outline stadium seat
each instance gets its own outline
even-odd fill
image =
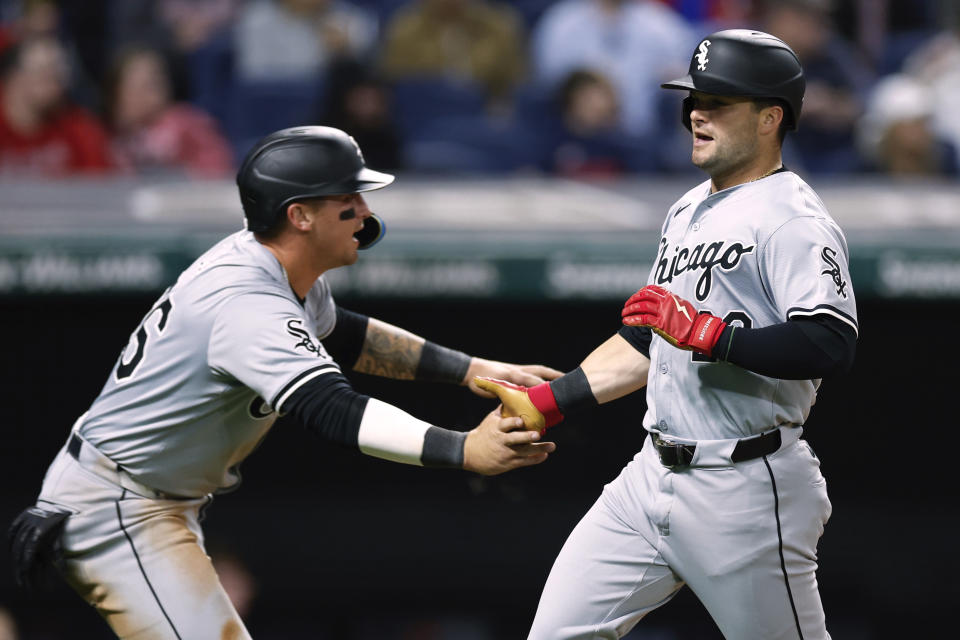
[[[416,140],[424,129],[437,119],[457,116],[470,117],[478,117],[484,115],[486,103],[486,94],[480,86],[471,82],[432,77],[413,77],[396,80],[392,83],[393,102],[397,121],[406,138],[410,140]]]
[[[233,43],[230,30],[225,29],[188,55],[187,59],[190,101],[205,111],[221,123],[225,123],[230,99],[231,79],[233,75]]]
[[[909,55],[936,36],[937,32],[927,29],[915,29],[917,30],[892,31],[888,34],[887,39],[877,64],[877,72],[879,76],[901,71],[901,67]]]
[[[526,170],[538,170],[542,165],[542,150],[538,136],[515,119],[501,119],[480,115],[466,116],[449,116],[437,118],[421,129],[418,136],[408,141],[405,151],[407,168],[416,171],[450,174],[504,174]]]
[[[282,128],[315,123],[323,93],[323,83],[320,78],[312,82],[297,80],[245,82],[235,79],[229,91],[230,98],[225,120],[225,128],[239,160],[260,137]]]

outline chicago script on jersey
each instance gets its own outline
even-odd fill
[[[672,257],[668,257],[670,245],[664,237],[660,242],[660,248],[655,275],[656,283],[661,286],[671,283],[675,277],[689,271],[703,270],[696,284],[696,297],[698,301],[705,301],[712,287],[712,270],[718,266],[727,272],[738,266],[743,255],[754,251],[755,245],[744,247],[742,243],[736,242],[728,244],[723,241],[697,244],[693,248],[674,246]]]

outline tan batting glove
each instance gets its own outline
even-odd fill
[[[560,422],[563,418],[556,403],[552,390],[547,382],[532,387],[528,387],[493,378],[481,377],[475,377],[474,382],[480,388],[495,394],[500,400],[503,406],[501,413],[505,417],[520,416],[526,429],[543,433],[548,428]]]

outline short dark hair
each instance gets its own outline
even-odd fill
[[[556,92],[556,99],[561,109],[565,112],[570,108],[573,103],[573,98],[577,91],[584,87],[592,85],[600,85],[608,87],[615,93],[615,90],[609,78],[601,72],[590,69],[583,68],[579,68],[572,71],[564,77]]]
[[[754,109],[758,112],[765,108],[775,106],[779,106],[783,112],[783,117],[778,130],[778,138],[781,145],[783,144],[786,134],[790,127],[791,111],[785,100],[778,98],[757,98],[753,100]]]

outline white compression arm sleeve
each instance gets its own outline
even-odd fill
[[[398,408],[371,397],[366,405],[358,432],[358,447],[365,454],[397,462],[423,466],[460,468],[463,462],[463,447],[467,434],[437,427],[416,418]]]

